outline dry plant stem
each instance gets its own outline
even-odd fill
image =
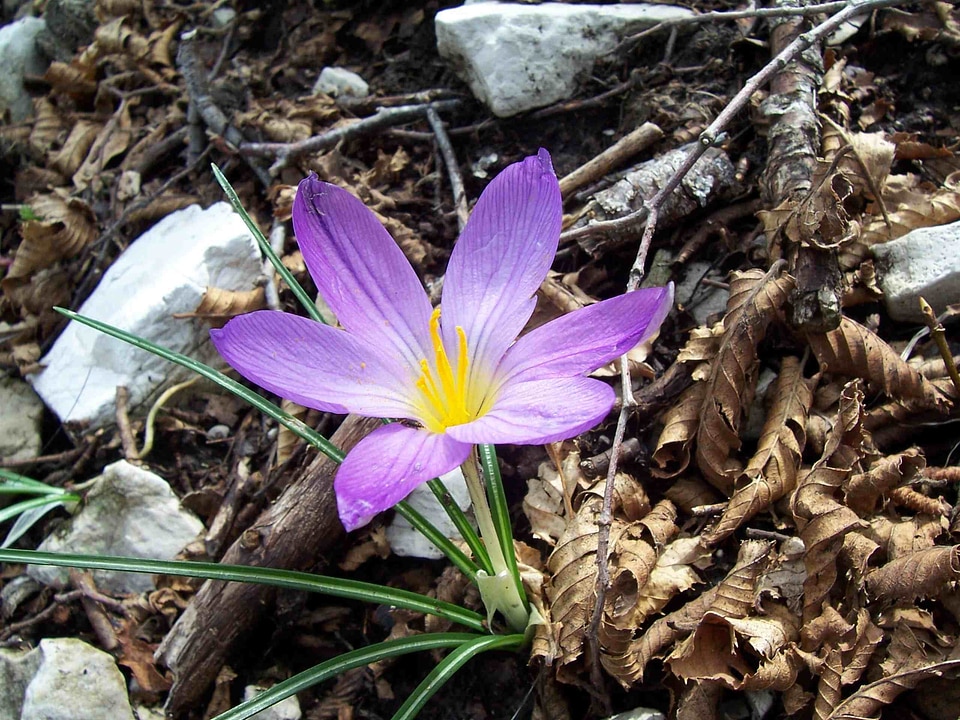
[[[70,583],[84,594],[81,598],[81,604],[103,650],[110,651],[114,650],[119,644],[115,631],[109,617],[103,608],[90,594],[96,594],[96,589],[90,574],[73,569],[69,571]]]
[[[426,112],[426,117],[434,133],[436,141],[448,173],[450,181],[459,230],[463,230],[469,214],[464,186],[458,163],[449,137],[442,121],[434,108],[428,105]]]
[[[846,3],[840,11],[808,32],[801,34],[749,80],[717,117],[701,134],[698,143],[670,179],[650,201],[634,213],[615,220],[587,226],[581,230],[592,229],[596,232],[623,228],[645,216],[646,220],[643,237],[629,275],[627,293],[636,290],[642,280],[645,261],[656,226],[659,208],[697,161],[716,141],[720,134],[748,102],[749,98],[798,55],[850,18],[868,10],[900,4],[902,0],[866,0],[862,2]],[[621,358],[621,377],[624,402],[619,414],[611,452],[602,509],[598,523],[597,582],[596,602],[587,636],[592,681],[599,690],[602,685],[597,637],[609,581],[608,561],[613,483],[632,398],[631,386],[626,358]]]
[[[124,386],[117,386],[115,393],[116,418],[117,424],[125,459],[129,462],[136,462],[139,458],[139,454],[136,447],[136,442],[129,417],[128,408],[129,394],[128,389]]]
[[[647,122],[634,130],[595,157],[566,176],[559,181],[561,194],[565,200],[582,187],[598,180],[620,166],[626,161],[661,138],[664,134],[657,125]]]
[[[364,119],[294,143],[243,143],[239,148],[240,154],[247,157],[275,157],[276,159],[270,169],[271,174],[276,174],[296,158],[307,153],[322,151],[334,146],[342,141],[377,132],[385,128],[411,121],[425,116],[427,109],[432,108],[438,112],[450,110],[460,105],[460,100],[443,100],[427,104],[400,106],[380,109],[372,116]]]
[[[84,593],[81,589],[58,594],[53,597],[53,602],[41,611],[20,622],[8,624],[0,630],[0,645],[5,646],[9,645],[16,646],[21,644],[23,640],[18,636],[19,632],[47,621],[53,615],[57,612],[59,606],[71,603],[84,597]]]
[[[262,266],[262,273],[266,279],[265,296],[267,307],[273,310],[280,310],[279,292],[276,281],[276,272],[270,260],[265,259]],[[286,238],[286,231],[284,223],[274,220],[269,237],[270,246],[278,257],[282,257]]]
[[[938,322],[937,318],[932,308],[926,300],[921,297],[919,303],[926,323],[942,357],[945,365],[956,390],[960,394],[960,376],[951,351],[945,337],[945,330],[942,324]]]

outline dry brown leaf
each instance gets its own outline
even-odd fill
[[[898,355],[886,342],[867,328],[847,317],[842,317],[840,326],[836,330],[823,334],[808,335],[808,342],[825,372],[864,379],[882,389],[889,397],[903,401],[911,401],[925,408],[946,408],[947,402],[941,393]]]
[[[851,475],[845,482],[843,486],[846,504],[855,511],[864,516],[873,512],[879,498],[893,489],[910,482],[920,474],[926,465],[925,459],[918,448],[911,448],[903,452],[880,458],[865,472]]]
[[[62,140],[62,136],[66,131],[66,124],[53,103],[48,98],[39,98],[34,101],[35,117],[29,139],[29,143],[32,149],[40,155],[44,155]]]
[[[44,79],[56,91],[75,98],[90,98],[97,92],[96,71],[96,66],[92,64],[86,64],[75,60],[68,64],[57,61],[52,62],[44,75]]]
[[[767,415],[756,452],[749,462],[738,480],[738,486],[717,524],[702,534],[701,541],[708,546],[714,546],[728,537],[746,521],[792,491],[796,487],[798,470],[805,442],[806,419],[813,399],[810,381],[804,379],[799,359],[791,356],[784,356],[775,391],[773,404]]]
[[[530,524],[533,536],[553,546],[564,532],[567,522],[564,516],[564,497],[563,478],[551,462],[542,462],[538,468],[538,477],[527,480],[527,492],[523,498],[522,508]],[[574,452],[567,455],[563,461],[565,466],[570,459],[570,465],[564,468],[565,472],[573,472],[575,477],[580,476],[579,461],[579,454]]]
[[[281,425],[278,429],[277,440],[277,453],[276,464],[281,465],[289,459],[300,442],[301,438],[290,430],[285,425]],[[310,411],[309,409],[293,401],[283,398],[281,401],[281,409],[302,422],[305,422]]]
[[[821,457],[801,480],[790,504],[794,519],[806,548],[805,562],[807,577],[804,588],[804,606],[803,615],[805,622],[821,614],[821,604],[831,590],[837,576],[836,559],[846,533],[851,529],[864,526],[856,514],[837,500],[836,496],[844,480],[870,451],[861,423],[863,397],[857,380],[844,387],[836,421],[826,440],[826,445]]]
[[[27,204],[38,219],[24,221],[21,227],[22,240],[12,264],[4,280],[5,288],[9,285],[8,281],[24,278],[43,268],[49,267],[60,259],[73,257],[97,237],[96,216],[84,201],[71,197],[64,190],[57,190],[52,193],[35,196]]]
[[[690,476],[684,476],[673,480],[664,491],[664,495],[685,513],[691,514],[694,507],[718,504],[721,499],[715,488],[698,477]]]
[[[724,334],[716,357],[710,364],[710,377],[704,383],[707,387],[701,410],[696,439],[696,455],[698,466],[706,479],[728,497],[733,491],[733,481],[742,466],[731,454],[740,447],[739,427],[755,390],[759,361],[757,349],[769,325],[777,316],[795,282],[789,275],[777,275],[778,269],[776,265],[769,273],[753,270],[732,274],[726,315],[723,320]]]
[[[216,320],[224,320],[266,307],[265,289],[260,287],[244,291],[236,290],[226,290],[214,287],[207,287],[199,303],[193,312],[182,316],[187,317],[201,317]]]
[[[149,43],[145,38],[126,26],[127,17],[118,17],[108,22],[100,25],[95,32],[94,39],[99,54],[103,55],[118,54],[125,54],[135,58],[144,58],[149,51]]]
[[[934,547],[895,559],[866,576],[867,589],[871,596],[881,601],[890,602],[902,600],[911,601],[923,597],[936,597],[947,588],[948,583],[955,582],[960,576],[960,546]]]
[[[660,611],[675,597],[701,583],[701,578],[694,565],[709,557],[711,553],[701,545],[697,538],[678,538],[666,546],[658,558],[655,566],[650,573],[647,582],[639,589],[632,616],[632,627],[641,627],[647,620]]]
[[[82,163],[73,175],[72,179],[77,190],[83,190],[100,176],[111,161],[126,151],[133,137],[132,121],[130,115],[130,104],[124,101],[113,116],[103,126],[96,137]],[[101,189],[95,186],[96,191]]]
[[[916,174],[889,176],[882,189],[883,202],[890,222],[889,227],[878,211],[873,219],[864,223],[859,242],[867,247],[901,237],[914,229],[950,223],[960,218],[960,176],[951,175],[942,187],[923,181]],[[849,263],[843,263],[844,269],[853,269]]]
[[[102,123],[83,120],[79,120],[74,125],[69,135],[60,150],[49,158],[49,165],[65,176],[72,176],[81,165],[86,157],[91,147],[97,138],[102,128]]]
[[[905,671],[881,679],[859,688],[835,708],[826,720],[861,720],[877,717],[882,708],[892,703],[900,694],[917,686],[924,680],[933,677],[941,677],[947,671],[954,673],[960,669],[960,660],[948,660],[929,665],[925,667]]]
[[[672,478],[687,470],[691,457],[691,445],[699,427],[701,409],[709,391],[706,382],[696,382],[684,391],[676,403],[664,414],[662,430],[652,457],[655,466],[650,467],[653,475],[663,478]]]

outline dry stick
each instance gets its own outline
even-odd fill
[[[843,10],[850,4],[850,0],[837,0],[837,1],[803,7],[792,7],[762,8],[751,10],[723,12],[719,11],[713,11],[690,17],[685,17],[666,20],[627,38],[613,52],[622,52],[630,50],[642,39],[659,31],[685,26],[716,22],[732,21],[740,19],[818,15]]]
[[[443,100],[426,104],[401,106],[379,109],[374,115],[364,119],[294,143],[242,143],[238,148],[241,155],[248,157],[277,157],[270,169],[271,174],[275,174],[288,165],[292,159],[304,154],[323,150],[335,146],[341,141],[372,133],[384,128],[411,121],[424,116],[429,108],[439,112],[453,109],[460,104],[460,100]]]
[[[449,175],[459,230],[462,231],[466,223],[469,214],[466,196],[463,182],[458,163],[450,140],[442,121],[434,108],[427,106],[426,117],[434,133],[436,141]]]
[[[643,276],[643,267],[656,226],[659,209],[690,169],[716,141],[722,131],[747,103],[750,97],[779,72],[795,57],[850,18],[865,11],[901,4],[906,0],[864,0],[856,3],[843,3],[840,11],[809,31],[800,35],[747,82],[710,125],[700,134],[698,143],[691,151],[671,178],[649,202],[629,215],[610,221],[599,222],[581,229],[593,228],[597,233],[628,227],[645,215],[646,221],[641,243],[629,274],[627,293],[638,289]],[[613,484],[632,398],[630,379],[626,357],[621,357],[621,377],[623,401],[618,418],[605,485],[602,510],[598,522],[598,533],[596,602],[587,635],[587,641],[591,667],[591,680],[597,688],[602,687],[598,635],[606,594],[610,583],[608,567]]]
[[[561,179],[559,182],[561,194],[567,200],[574,192],[588,184],[595,182],[663,136],[663,132],[657,125],[647,122],[631,132],[589,161]]]

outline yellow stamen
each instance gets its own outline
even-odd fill
[[[420,394],[418,406],[422,413],[422,421],[427,428],[435,432],[442,432],[451,426],[465,423],[475,419],[485,412],[484,403],[473,402],[474,395],[469,387],[469,356],[466,334],[461,326],[456,326],[457,346],[456,373],[449,359],[440,331],[440,310],[438,306],[432,313],[429,326],[434,356],[432,365],[425,359],[420,361],[421,374],[415,384]]]

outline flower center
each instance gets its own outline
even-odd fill
[[[451,426],[468,423],[484,413],[483,404],[474,402],[468,387],[469,361],[466,335],[462,327],[456,325],[457,349],[456,368],[451,364],[440,333],[440,319],[441,307],[433,309],[430,321],[430,334],[434,352],[434,361],[432,365],[426,359],[420,360],[421,374],[415,384],[421,395],[418,405],[422,413],[421,421],[432,432],[442,432]]]

